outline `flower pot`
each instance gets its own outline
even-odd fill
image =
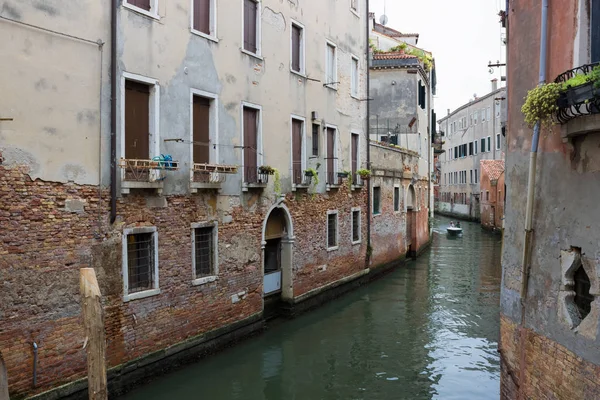
[[[349,173],[345,172],[338,172],[337,175],[339,178],[347,178],[349,175]]]
[[[316,176],[314,175],[316,174],[311,171],[305,171],[305,177],[311,177]]]
[[[370,177],[370,175],[359,175],[362,180],[368,180]]]
[[[588,82],[588,83],[581,85],[569,88],[562,93],[559,97],[558,102],[558,106],[562,108],[569,107],[575,105],[584,103],[588,100],[592,99],[596,96],[600,94],[600,90],[595,88],[593,82]]]

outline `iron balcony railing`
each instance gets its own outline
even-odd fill
[[[558,110],[556,114],[556,118],[562,125],[573,119],[581,116],[600,113],[600,87],[595,87],[595,82],[590,82],[573,87],[567,87],[560,95],[558,101]],[[587,75],[591,73],[594,68],[600,67],[600,63],[591,63],[567,71],[561,74],[555,79],[555,83],[563,84],[572,78],[578,75]]]
[[[244,166],[244,183],[252,185],[267,185],[269,181],[269,174],[261,172],[260,168],[255,166]]]

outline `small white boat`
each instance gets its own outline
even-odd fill
[[[462,235],[462,228],[456,227],[449,227],[448,226],[447,231],[450,235]]]

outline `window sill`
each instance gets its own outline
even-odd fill
[[[339,249],[339,246],[335,246],[333,247],[329,247],[327,248],[327,252],[330,252],[335,251]]]
[[[365,187],[364,186],[363,184],[356,184],[358,185],[353,185],[351,186],[351,190],[355,191],[360,190],[361,190]]]
[[[221,188],[221,183],[206,183],[194,182],[190,182],[190,189],[191,193],[196,193],[200,190],[220,190]]]
[[[290,72],[293,74],[298,76],[304,79],[307,79],[305,72],[302,72],[296,71],[290,68]]]
[[[301,190],[305,190],[309,188],[310,186],[311,185],[297,184],[293,184],[292,189],[292,191]]]
[[[362,240],[357,240],[359,241],[352,241],[352,245],[355,246],[353,245],[358,245],[362,243]]]
[[[339,185],[327,184],[326,186],[326,190],[328,191],[332,190],[336,190],[340,189],[341,185]]]
[[[135,293],[129,294],[125,294],[123,297],[123,301],[126,302],[141,299],[158,295],[162,292],[161,291],[158,287],[157,289],[153,289]]]
[[[191,30],[190,28],[191,33],[197,36],[199,36],[211,41],[212,41],[218,44],[219,40],[215,35],[210,35],[192,28]]]
[[[138,181],[129,181],[123,180],[121,183],[121,194],[129,194],[131,189],[156,189],[157,194],[161,194],[163,189],[164,185],[163,181],[150,182]]]
[[[124,1],[122,6],[134,12],[138,13],[151,18],[158,21],[160,20],[160,16],[158,14],[151,12],[130,4]]]
[[[245,54],[256,59],[261,60],[259,61],[264,61],[264,58],[259,54],[253,53],[243,48],[240,48],[240,51]]]
[[[352,8],[350,8],[350,12],[356,16],[358,18],[360,18],[360,16],[356,10]]]
[[[192,280],[192,285],[195,286],[199,286],[214,282],[218,279],[217,276],[205,276],[207,277],[203,277]]]
[[[354,100],[360,101],[359,97],[356,95],[352,95],[351,93],[351,98],[356,99]]]
[[[266,183],[244,183],[242,189],[242,191],[246,192],[250,189],[264,189],[266,188],[268,184]]]
[[[378,213],[373,213],[373,217],[381,216],[383,214],[380,212]]]
[[[325,85],[323,86],[333,91],[337,92],[338,90],[337,88],[332,85]]]

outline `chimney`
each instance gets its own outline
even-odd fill
[[[375,18],[375,13],[373,12],[369,12],[368,22],[369,24],[369,32],[371,32],[374,30]]]
[[[498,88],[498,80],[495,78],[491,80],[492,87],[492,91],[496,91]]]

